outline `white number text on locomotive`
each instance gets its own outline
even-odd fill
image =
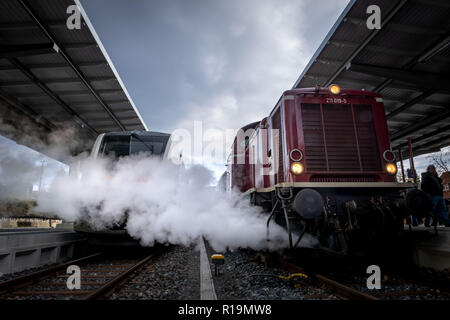
[[[326,103],[341,104],[346,104],[348,103],[347,99],[343,98],[326,98]]]

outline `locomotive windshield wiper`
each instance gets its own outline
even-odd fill
[[[148,145],[147,143],[140,138],[137,134],[133,133],[131,133],[131,136],[135,138],[141,142],[149,149],[152,154],[153,154],[154,150],[153,152],[153,146]]]

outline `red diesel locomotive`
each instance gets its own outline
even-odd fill
[[[297,247],[303,235],[307,232],[318,237],[321,247],[344,253],[368,241],[393,238],[402,230],[404,216],[412,214],[423,215],[428,205],[426,197],[410,183],[397,183],[395,157],[391,150],[382,96],[377,93],[358,90],[341,90],[336,84],[326,88],[304,88],[285,91],[270,115],[259,122],[252,123],[240,129],[232,147],[232,153],[229,158],[227,177],[231,187],[249,194],[252,203],[264,207],[269,213],[267,227],[272,219],[287,229],[291,248]]]

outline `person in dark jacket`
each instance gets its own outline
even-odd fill
[[[426,192],[431,198],[432,202],[432,215],[439,221],[439,216],[442,217],[446,227],[450,227],[450,221],[443,196],[443,191],[442,180],[438,176],[434,165],[428,165],[426,173],[422,174],[422,180],[421,187],[422,191]],[[425,222],[425,226],[429,227],[431,217],[427,217]],[[433,225],[437,225],[438,221],[433,221]]]

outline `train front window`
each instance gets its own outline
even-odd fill
[[[119,135],[114,135],[112,136],[105,136],[103,141],[103,145],[101,149],[101,155],[109,157],[118,158],[124,156],[130,156],[130,136],[124,135],[123,136]]]
[[[164,153],[168,142],[169,136],[160,136],[144,135],[133,133],[126,135],[106,135],[104,138],[100,153],[104,156],[115,158],[143,153],[155,156],[162,156]]]
[[[130,150],[130,154],[137,154],[143,152],[158,156],[162,156],[164,154],[168,140],[169,136],[156,136],[136,135],[132,135],[131,137]]]

